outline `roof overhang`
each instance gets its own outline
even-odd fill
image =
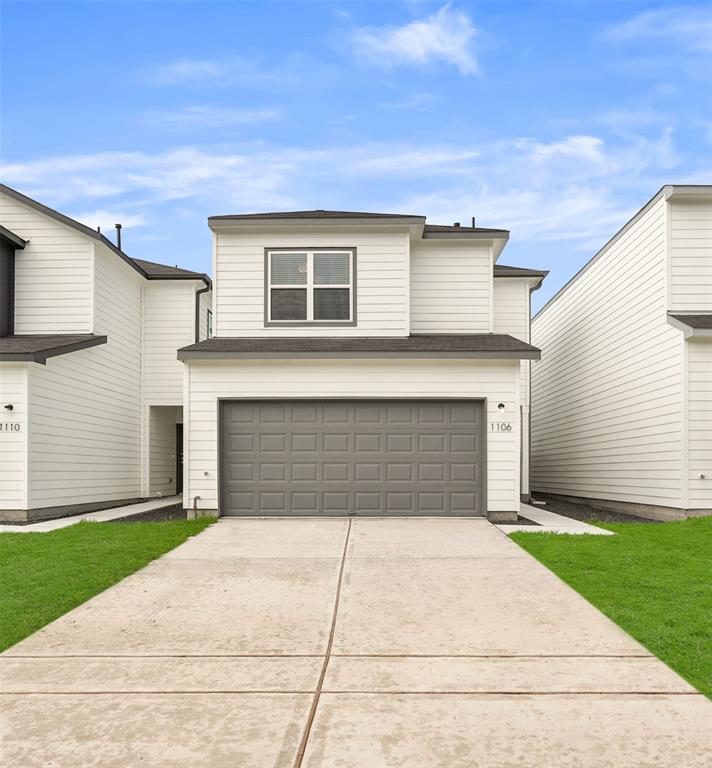
[[[690,313],[668,312],[667,317],[668,324],[682,331],[685,339],[704,341],[712,341],[712,313]]]
[[[66,354],[107,343],[107,335],[52,335],[48,336],[14,335],[15,336],[0,337],[0,362],[33,362],[45,365],[48,358]]]
[[[180,361],[273,359],[439,359],[506,360],[540,359],[540,350],[527,343],[506,334],[425,334],[398,337],[216,337],[179,349],[177,355]]]
[[[10,243],[14,249],[24,249],[27,241],[17,235],[5,227],[0,224],[0,238]]]
[[[662,192],[666,200],[674,199],[676,200],[693,202],[699,200],[712,200],[712,185],[682,185],[675,184],[663,186]]]
[[[287,359],[471,359],[494,360],[539,360],[541,356],[540,351],[506,352],[346,352],[236,352],[188,351],[178,350],[178,360],[183,361],[214,360]]]
[[[466,244],[474,242],[473,241],[492,244],[494,253],[494,260],[496,262],[509,239],[509,233],[503,229],[501,232],[474,232],[470,231],[456,232],[452,231],[442,232],[426,232],[422,234],[422,239],[427,240],[438,240],[459,241]]]
[[[258,218],[221,216],[208,217],[208,226],[213,232],[270,230],[275,231],[312,230],[316,227],[323,231],[341,231],[354,228],[363,229],[394,230],[408,231],[412,237],[422,238],[425,221],[425,216],[395,216],[383,217],[373,216],[317,218],[313,217]]]

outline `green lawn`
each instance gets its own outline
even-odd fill
[[[175,547],[211,524],[213,518],[201,518],[196,520],[184,521],[132,523],[104,523],[84,522],[48,533],[0,533],[0,651],[4,650]]]
[[[521,533],[512,534],[513,539],[698,689],[712,699],[712,517],[655,525],[632,523],[598,524],[616,533],[615,537]]]

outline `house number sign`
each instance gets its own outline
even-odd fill
[[[0,432],[14,432],[16,433],[21,431],[21,427],[20,423],[14,422],[0,422]]]
[[[490,432],[512,432],[513,428],[513,424],[510,422],[490,422]]]

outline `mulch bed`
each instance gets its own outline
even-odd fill
[[[647,519],[622,513],[600,509],[584,504],[575,503],[533,495],[534,500],[543,500],[547,503],[541,508],[569,518],[585,522],[595,521],[610,523],[626,523],[659,524],[661,521]]]

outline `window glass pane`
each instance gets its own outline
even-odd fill
[[[350,312],[350,289],[314,289],[314,320],[349,320]]]
[[[289,284],[306,284],[307,280],[307,256],[303,253],[286,253],[284,254],[271,254],[271,282],[274,285]]]
[[[333,253],[321,252],[314,254],[314,284],[318,285],[323,284],[327,285],[334,284],[349,284],[349,253]]]
[[[306,320],[306,298],[307,296],[306,289],[271,289],[271,320]]]

